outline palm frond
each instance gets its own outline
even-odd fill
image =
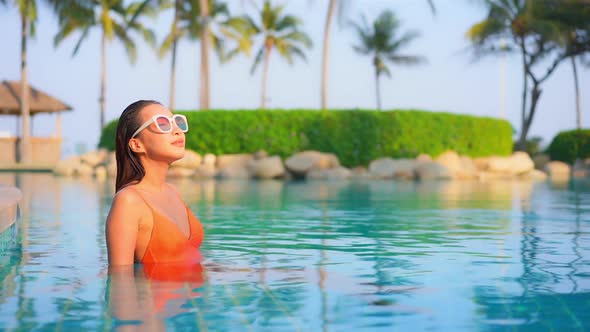
[[[262,46],[255,57],[253,64],[250,71],[250,74],[253,74],[256,70],[258,66],[262,60],[264,55],[265,49],[265,48],[266,47]]]

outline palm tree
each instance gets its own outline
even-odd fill
[[[30,119],[29,96],[28,82],[27,49],[28,38],[34,36],[35,28],[35,24],[37,17],[37,5],[36,0],[14,0],[14,4],[18,9],[21,20],[21,93],[20,111],[21,117],[21,140],[19,146],[20,162],[26,163],[31,161],[30,134]],[[8,0],[0,0],[0,4],[6,5]]]
[[[63,5],[59,11],[59,30],[54,39],[54,46],[59,45],[62,41],[79,30],[81,34],[73,50],[72,56],[76,55],[82,43],[87,37],[92,28],[99,28],[102,34],[101,39],[101,81],[99,102],[100,106],[100,129],[104,128],[105,122],[105,115],[107,60],[106,45],[116,39],[122,42],[127,52],[131,64],[136,63],[137,55],[136,45],[130,34],[132,32],[141,35],[150,46],[155,47],[155,36],[153,32],[145,27],[138,19],[140,15],[153,13],[153,7],[148,5],[149,1],[135,1],[126,5],[127,1],[121,0],[97,0],[75,1],[53,0],[57,3]]]
[[[177,42],[182,38],[187,37],[192,40],[201,39],[200,102],[200,108],[205,110],[210,108],[209,95],[209,66],[208,62],[209,46],[212,43],[217,54],[222,60],[223,54],[223,43],[219,35],[213,32],[214,28],[222,26],[223,24],[222,20],[229,17],[229,11],[227,5],[216,0],[207,0],[206,5],[206,9],[202,9],[202,0],[174,0],[175,13],[171,29],[159,49],[160,56],[163,56],[170,51],[172,51],[172,58],[170,88],[170,109],[174,109],[175,105],[175,81]],[[203,11],[207,13],[203,17]]]
[[[419,36],[417,32],[410,32],[400,35],[399,31],[400,25],[399,21],[391,11],[385,10],[370,27],[364,15],[361,18],[361,23],[351,23],[357,34],[359,44],[353,47],[356,52],[363,55],[368,55],[372,57],[375,73],[377,108],[381,111],[380,85],[379,80],[380,76],[384,74],[390,77],[391,73],[386,62],[397,64],[410,65],[420,64],[426,61],[424,57],[412,55],[400,55],[399,51]]]
[[[309,36],[305,33],[299,30],[302,23],[297,17],[290,15],[283,15],[284,6],[272,6],[270,0],[265,0],[263,7],[259,12],[258,23],[254,19],[248,16],[237,17],[228,20],[224,33],[231,39],[235,40],[238,45],[226,55],[226,60],[230,59],[238,53],[245,53],[249,55],[254,42],[255,37],[260,36],[262,41],[251,68],[251,75],[255,72],[259,64],[263,61],[263,70],[261,100],[261,108],[265,110],[266,104],[266,86],[269,63],[272,50],[275,48],[279,55],[286,59],[289,64],[293,64],[294,57],[299,57],[306,60],[302,47],[308,48],[312,48],[312,42]]]
[[[343,18],[344,9],[350,2],[350,0],[329,0],[328,9],[326,17],[324,32],[322,62],[321,85],[321,108],[326,111],[327,107],[327,90],[328,68],[329,54],[330,32],[331,23],[334,16],[338,11],[339,20]],[[433,0],[427,0],[429,6],[433,14],[436,12]]]
[[[472,26],[467,33],[468,38],[472,41],[476,56],[503,52],[516,51],[521,57],[524,78],[523,83],[521,114],[521,128],[517,148],[524,151],[526,145],[526,141],[542,92],[541,86],[551,75],[562,61],[570,57],[583,53],[589,42],[582,43],[583,47],[577,48],[562,47],[559,41],[563,38],[564,18],[552,17],[550,13],[554,12],[564,5],[573,4],[579,8],[585,8],[584,0],[575,0],[569,1],[553,0],[540,1],[530,0],[483,0],[487,10],[486,18]],[[544,63],[549,65],[540,75],[532,69]],[[530,104],[527,108],[527,98],[530,94]],[[507,42],[507,45],[499,46],[500,42]],[[533,84],[529,95],[529,83]],[[583,22],[589,22],[586,18]]]

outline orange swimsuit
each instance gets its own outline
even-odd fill
[[[189,264],[199,263],[201,259],[199,248],[202,242],[204,234],[203,228],[200,222],[187,206],[184,202],[189,224],[189,234],[188,238],[180,228],[167,217],[163,215],[153,208],[138,190],[135,190],[150,208],[153,216],[153,226],[150,239],[147,246],[145,253],[140,262],[145,264],[162,263],[176,263]]]

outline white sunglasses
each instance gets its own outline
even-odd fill
[[[136,130],[132,136],[132,138],[136,137],[141,131],[149,126],[152,122],[156,124],[156,126],[160,132],[164,133],[168,133],[172,131],[173,123],[183,132],[188,132],[188,122],[186,116],[180,114],[176,114],[171,117],[165,115],[159,114],[160,115],[155,115],[143,124]]]

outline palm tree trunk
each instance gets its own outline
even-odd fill
[[[571,59],[572,66],[574,78],[575,93],[576,103],[576,121],[577,129],[581,129],[581,113],[580,100],[579,87],[579,83],[575,58],[576,57],[572,56]]]
[[[261,103],[261,108],[263,111],[266,107],[266,88],[268,71],[270,54],[272,49],[272,48],[268,43],[265,47],[265,52],[264,56],[262,84]]]
[[[526,146],[526,134],[523,135],[523,131],[525,126],[526,118],[526,102],[528,91],[528,83],[527,68],[526,55],[524,52],[524,41],[521,40],[522,57],[523,69],[523,78],[524,78],[522,95],[521,114],[521,134],[520,139],[517,145],[517,150],[524,151]]]
[[[321,104],[322,110],[327,110],[327,84],[328,68],[329,52],[330,30],[332,19],[334,15],[337,0],[330,0],[327,14],[326,18],[324,34],[323,53],[322,72],[321,83],[322,81],[321,94]]]
[[[105,125],[105,117],[106,83],[106,45],[107,39],[104,30],[102,31],[101,46],[101,82],[99,102],[100,110],[100,130],[101,132]]]
[[[541,95],[541,91],[539,87],[539,83],[533,80],[533,85],[531,93],[531,103],[529,112],[528,116],[525,117],[525,121],[523,122],[521,131],[521,135],[519,139],[519,145],[521,146],[520,150],[524,152],[526,145],[526,139],[532,123],[537,107]]]
[[[377,107],[378,110],[381,110],[381,101],[380,86],[379,77],[379,73],[377,69],[375,69],[375,75],[376,89]]]
[[[173,38],[172,51],[171,67],[170,86],[170,96],[169,107],[170,111],[173,111],[175,107],[175,89],[176,73],[175,69],[176,65],[177,38],[177,26],[179,17],[179,8],[180,0],[175,0],[175,8],[174,19],[172,29]]]
[[[208,0],[199,0],[200,7],[201,21],[202,23],[200,39],[201,39],[201,56],[200,73],[201,77],[200,92],[200,110],[209,110],[209,59],[208,57],[209,53],[210,39],[209,41],[210,36],[208,28],[209,11],[208,4]]]
[[[26,163],[31,162],[30,129],[29,89],[28,86],[27,63],[27,50],[28,28],[29,23],[27,16],[28,2],[27,0],[25,7],[24,13],[21,13],[21,91],[20,110],[22,119],[21,123],[22,127],[22,135],[19,147],[20,153],[20,162]]]

